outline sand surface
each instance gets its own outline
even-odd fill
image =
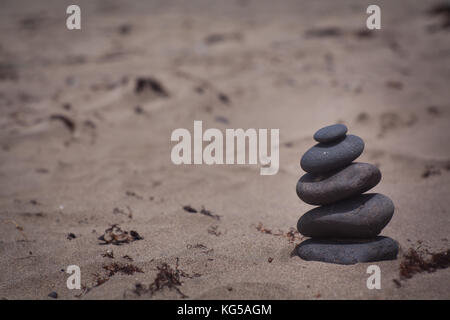
[[[296,197],[295,184],[303,172],[298,164],[301,156],[313,143],[312,135],[319,127],[338,122],[347,124],[349,132],[365,139],[366,148],[359,160],[378,165],[384,178],[373,190],[391,197],[397,207],[393,218],[382,234],[398,240],[402,254],[410,248],[422,247],[434,252],[449,249],[450,209],[450,32],[439,28],[441,17],[427,14],[434,1],[378,1],[382,9],[382,29],[368,36],[364,31],[368,1],[177,1],[78,1],[82,11],[82,31],[67,31],[65,10],[71,1],[1,1],[0,11],[0,299],[44,299],[53,290],[63,299],[180,299],[181,293],[169,289],[138,295],[133,291],[136,283],[152,284],[163,262],[174,268],[178,260],[182,283],[178,290],[191,299],[450,299],[450,269],[418,274],[396,286],[401,260],[380,262],[382,290],[368,290],[366,286],[368,263],[346,266],[304,261],[290,253],[302,239],[300,235],[286,236],[302,214],[312,208]],[[202,120],[205,128],[280,128],[280,171],[274,176],[260,176],[258,166],[241,165],[217,166],[175,166],[170,159],[172,130],[179,128],[193,129],[193,120]],[[97,238],[112,224],[138,232],[144,239],[121,245],[101,245]],[[107,273],[104,267],[114,262],[134,265],[144,272],[130,275],[117,273],[95,288],[96,281]],[[135,88],[138,77],[152,77],[164,85],[167,95],[150,90],[137,94]],[[67,273],[63,271],[70,265],[80,265],[83,290],[69,290],[66,286]],[[220,219],[183,210],[186,205],[220,215]],[[321,36],[311,30],[327,30],[335,31]],[[105,256],[106,250],[113,250],[114,259]],[[271,228],[272,234],[260,231]],[[67,239],[72,232],[77,238]]]

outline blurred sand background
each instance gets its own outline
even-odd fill
[[[177,260],[184,275],[179,290],[191,299],[450,299],[450,269],[418,274],[397,286],[400,260],[381,262],[382,290],[367,290],[367,264],[345,266],[305,261],[289,255],[302,238],[290,231],[303,213],[312,208],[296,197],[295,184],[302,173],[298,159],[313,143],[312,135],[319,127],[338,122],[347,124],[350,133],[363,137],[367,146],[359,160],[378,165],[384,177],[374,191],[388,195],[397,206],[393,219],[381,234],[397,239],[403,251],[420,247],[436,252],[447,249],[450,223],[450,32],[441,25],[445,16],[428,14],[436,1],[274,1],[238,0],[228,1],[76,1],[81,8],[82,31],[70,31],[65,28],[66,10],[71,1],[1,1],[0,11],[0,299],[45,299],[52,290],[64,299],[173,298],[183,297],[175,290],[164,289],[152,295],[134,293],[136,282],[148,286],[155,278],[162,262],[174,268]],[[280,128],[280,170],[276,176],[260,176],[258,166],[176,166],[170,161],[170,133],[177,128],[193,129],[193,120],[203,120],[204,128]],[[119,224],[123,230],[136,230],[144,239],[119,246],[99,244],[98,238],[111,224]],[[144,272],[130,275],[117,273],[95,288],[96,276],[105,274],[104,266],[113,262],[133,264]],[[92,290],[67,290],[65,269],[71,264],[80,265],[82,284]],[[367,5],[378,4],[382,11],[382,30],[366,32]],[[157,79],[168,95],[152,90],[134,92],[138,77]],[[184,205],[221,215],[220,220],[203,214],[184,211]],[[114,259],[105,256],[106,250],[114,251]],[[284,236],[260,232],[266,228]]]

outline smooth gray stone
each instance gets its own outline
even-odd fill
[[[309,204],[316,205],[324,205],[336,202],[368,191],[379,183],[381,179],[381,172],[376,166],[366,163],[353,163],[341,170],[332,172],[328,174],[318,175],[307,173],[300,178],[297,184],[296,189],[297,194],[300,199]]]
[[[297,227],[298,231],[304,236],[316,238],[372,238],[379,234],[392,218],[394,211],[394,206],[392,201],[387,197],[381,194],[375,193],[361,195],[335,203],[315,208],[307,212],[298,220]]]
[[[320,129],[315,133],[313,137],[316,141],[324,143],[327,143],[335,141],[344,138],[348,130],[346,126],[342,124],[334,124],[336,125],[332,125],[324,127]]]
[[[354,135],[347,135],[344,139],[330,143],[319,143],[309,149],[302,157],[300,163],[303,170],[309,173],[323,173],[335,170],[343,167],[349,164],[359,156],[364,151],[364,143],[362,139]]]
[[[396,260],[399,249],[398,243],[389,237],[379,236],[375,238],[367,240],[323,240],[309,239],[301,243],[297,248],[297,253],[302,259],[310,261],[316,261],[347,265],[362,262],[372,262],[386,260]]]

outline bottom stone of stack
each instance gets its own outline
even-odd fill
[[[399,248],[396,241],[388,237],[379,236],[375,238],[364,240],[337,240],[309,239],[302,242],[297,248],[297,253],[302,259],[310,261],[316,261],[347,265],[362,262],[372,262],[386,260],[396,260]]]

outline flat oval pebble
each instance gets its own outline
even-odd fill
[[[348,130],[346,126],[342,124],[334,124],[336,125],[332,125],[324,127],[320,129],[315,133],[313,137],[316,141],[324,143],[327,143],[335,141],[344,138]]]
[[[323,205],[332,203],[366,192],[378,184],[381,179],[381,173],[377,167],[371,164],[365,163],[352,163],[343,169],[338,171],[323,175],[318,175],[307,173],[301,177],[297,184],[296,189],[297,194],[300,199],[309,204],[316,205]]]
[[[379,234],[392,218],[394,211],[394,206],[392,201],[387,197],[381,194],[375,193],[370,194],[363,194],[346,200],[323,206],[314,208],[303,215],[299,220],[297,226],[298,231],[304,236],[316,238],[371,238]]]
[[[399,248],[398,243],[394,240],[388,237],[380,236],[370,240],[335,240],[331,241],[327,240],[323,240],[309,239],[301,243],[297,248],[297,253],[302,259],[310,261],[316,261],[347,265],[362,262],[371,262],[387,260],[396,260]]]
[[[332,171],[343,167],[349,164],[359,156],[363,152],[364,146],[363,140],[357,136],[353,135],[348,135],[342,140],[331,143],[319,143],[309,149],[302,157],[300,163],[303,170],[310,173],[323,173]]]

